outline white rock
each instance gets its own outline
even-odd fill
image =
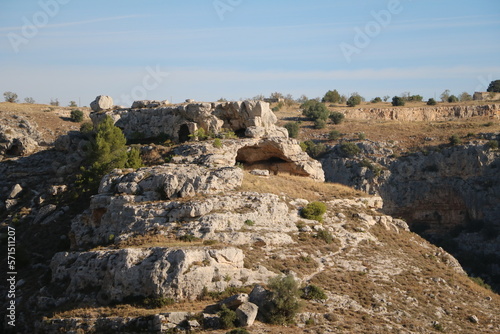
[[[94,101],[90,103],[90,106],[93,111],[97,112],[105,110],[108,110],[113,108],[113,100],[110,96],[102,95],[98,95]]]

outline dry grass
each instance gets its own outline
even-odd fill
[[[288,196],[292,198],[303,198],[312,201],[325,201],[337,198],[349,198],[364,197],[368,196],[367,194],[343,185],[332,183],[317,182],[309,178],[282,174],[266,177],[255,176],[245,171],[243,182],[240,190],[245,191],[269,193]]]

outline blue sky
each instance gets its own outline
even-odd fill
[[[177,103],[189,98],[201,101],[214,101],[222,97],[231,100],[269,94],[276,91],[298,97],[304,94],[311,98],[321,96],[330,89],[336,89],[343,94],[358,92],[367,99],[387,95],[392,96],[407,92],[428,98],[438,96],[447,88],[455,94],[485,90],[489,82],[500,78],[500,0],[355,0],[341,1],[311,0],[307,1],[281,0],[186,0],[182,1],[154,0],[42,0],[38,1],[0,0],[0,92],[13,91],[22,99],[32,97],[41,104],[56,98],[65,106],[72,100],[87,106],[99,94],[112,95],[116,104],[127,105],[134,99],[172,99]]]

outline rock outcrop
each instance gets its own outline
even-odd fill
[[[38,148],[42,138],[39,132],[38,132],[36,124],[33,124],[26,119],[14,115],[12,118],[2,119],[0,123],[0,160],[5,156],[26,156],[35,152]]]
[[[170,106],[162,106],[150,101],[135,101],[131,109],[122,109],[100,113],[91,114],[92,121],[99,122],[107,115],[114,119],[115,125],[121,128],[127,138],[136,140],[166,137],[176,141],[184,142],[196,138],[197,130],[202,129],[207,133],[219,134],[225,131],[231,131],[244,134],[249,137],[288,137],[286,129],[275,126],[277,119],[267,103],[260,101],[229,102],[221,103],[191,103],[186,105]]]
[[[94,101],[90,103],[90,106],[93,111],[96,112],[112,109],[113,107],[113,101],[112,97],[104,95],[98,95]]]
[[[489,105],[482,105],[464,106],[460,105],[452,106],[436,106],[416,107],[370,108],[364,108],[346,109],[344,112],[346,117],[350,119],[371,120],[371,119],[386,120],[411,121],[444,121],[455,118],[486,117],[499,118],[500,114],[500,104],[491,104]]]

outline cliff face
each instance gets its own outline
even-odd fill
[[[500,221],[500,177],[498,173],[500,166],[500,153],[483,144],[436,148],[425,152],[419,152],[400,158],[390,158],[392,151],[388,143],[357,143],[362,153],[354,158],[343,158],[337,145],[322,161],[326,179],[331,182],[337,182],[380,195],[384,200],[384,211],[392,215],[403,217],[413,230],[435,242],[442,244],[464,261],[464,265],[477,275],[479,270],[473,263],[469,263],[469,258],[475,255],[482,259],[488,259],[482,273],[490,277],[491,282],[498,282],[500,259],[497,255],[500,250]],[[469,241],[474,239],[479,245]],[[465,254],[470,254],[464,259]]]
[[[458,106],[420,107],[406,108],[402,107],[392,108],[367,108],[347,109],[345,112],[346,117],[350,119],[367,120],[365,119],[411,121],[443,121],[455,118],[466,118],[478,116],[498,118],[500,114],[500,105],[495,104],[490,105],[468,106]]]

